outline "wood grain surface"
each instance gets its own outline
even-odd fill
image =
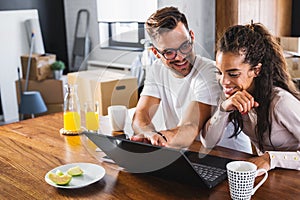
[[[166,199],[170,200],[183,199],[230,199],[228,184],[227,180],[210,190],[201,187],[187,185],[177,182],[170,181],[147,175],[137,174],[131,174],[121,170],[118,166],[113,164],[102,162],[99,158],[104,153],[92,151],[86,146],[93,145],[86,142],[82,136],[65,136],[60,134],[59,131],[63,126],[63,118],[62,113],[57,113],[6,125],[0,127],[0,170],[1,174],[0,179],[0,199],[108,199],[120,199],[124,200],[131,199]],[[46,173],[50,170],[61,165],[77,162],[93,163],[104,167],[106,171],[106,175],[99,181],[86,187],[77,189],[58,189],[47,184],[44,179]],[[269,177],[262,187],[258,189],[252,199],[298,199],[300,196],[300,171],[290,170],[276,169],[269,172]],[[216,147],[210,154],[242,160],[251,156],[243,153],[220,147]],[[195,142],[190,148],[195,151],[206,152],[207,150],[201,147],[200,143]],[[258,177],[256,181],[261,180]]]

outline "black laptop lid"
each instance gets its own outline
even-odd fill
[[[181,151],[174,149],[156,146],[144,143],[136,142],[118,137],[109,136],[100,134],[85,132],[84,134],[91,140],[112,159],[120,166],[124,168],[127,171],[133,173],[146,173],[156,171],[171,164],[172,163],[183,156]]]
[[[145,173],[161,177],[172,179],[189,183],[193,185],[204,185],[207,187],[211,188],[211,185],[201,178],[197,172],[195,171],[187,157],[190,157],[199,163],[203,160],[205,162],[209,162],[210,155],[200,154],[193,152],[174,149],[165,147],[155,146],[149,144],[131,141],[127,139],[99,134],[84,132],[85,135],[91,140],[113,160],[121,167],[122,167],[127,171],[131,173]],[[220,164],[225,168],[225,164],[229,161],[224,158],[224,163]]]

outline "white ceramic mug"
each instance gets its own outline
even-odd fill
[[[127,116],[127,111],[128,113],[126,106],[120,105],[113,105],[108,107],[108,114],[111,126],[113,131],[120,131],[124,130],[125,125]]]
[[[232,199],[234,200],[239,199],[239,200],[244,199],[251,199],[251,197],[256,191],[266,180],[268,176],[268,173],[266,169],[257,169],[256,165],[250,162],[244,161],[232,161],[226,165],[229,184],[230,194]],[[253,188],[255,178],[262,172],[265,174],[263,179]]]

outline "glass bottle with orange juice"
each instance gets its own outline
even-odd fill
[[[80,104],[79,99],[77,93],[77,85],[71,85],[67,84],[65,85],[66,89],[66,92],[64,102],[64,132],[68,134],[73,134],[80,133],[81,129],[81,125],[80,108]]]

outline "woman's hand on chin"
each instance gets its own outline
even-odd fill
[[[257,107],[259,106],[258,102],[255,101],[252,95],[245,90],[241,90],[243,91],[238,91],[224,101],[221,105],[221,109],[228,112],[229,111],[237,110],[241,113],[244,114],[249,112],[252,108]]]

